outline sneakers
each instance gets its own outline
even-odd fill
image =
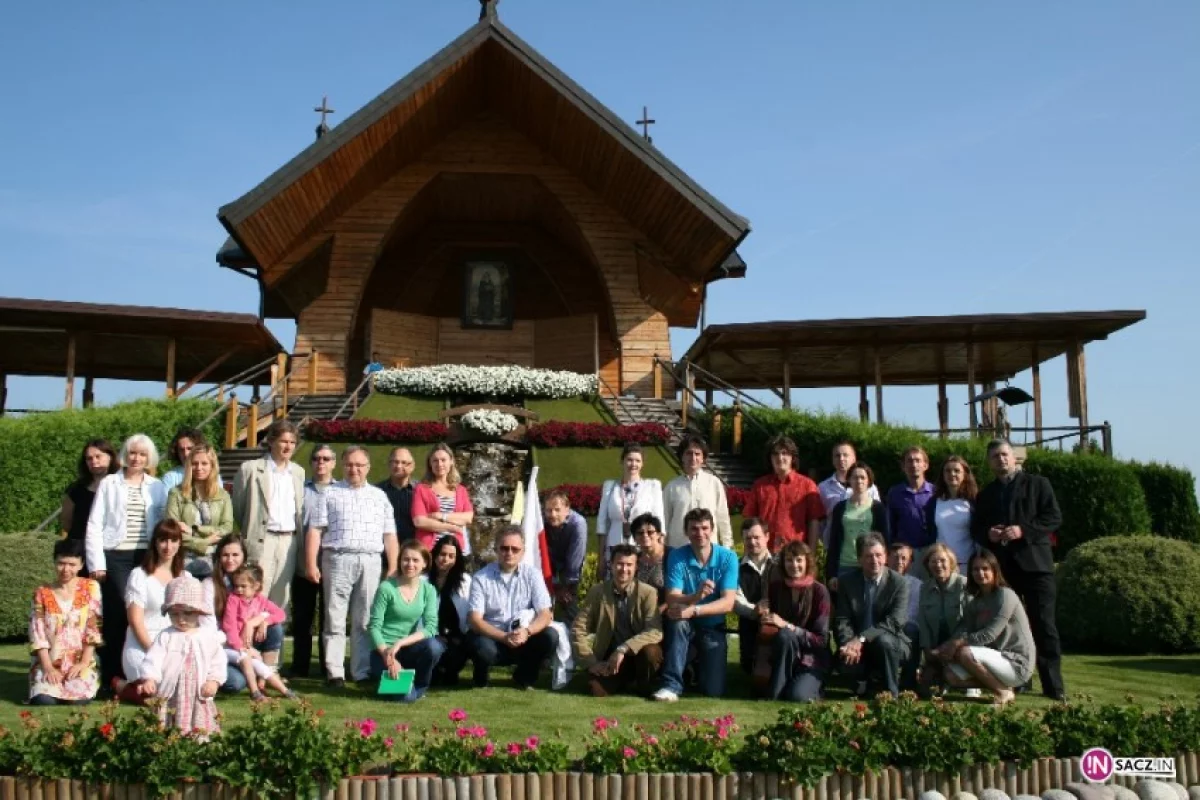
[[[654,701],[670,703],[677,702],[679,698],[676,693],[668,689],[663,688],[654,693],[653,697]]]
[[[965,697],[972,699],[978,699],[982,697],[981,689],[977,688],[967,688],[965,691]]]
[[[409,693],[398,698],[399,702],[408,704],[416,702],[425,696],[427,689],[414,687]]]

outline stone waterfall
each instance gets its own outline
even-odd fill
[[[526,466],[529,456],[529,448],[498,442],[474,442],[456,445],[456,465],[473,505],[475,517],[468,533],[475,563],[480,564],[495,560],[495,535],[509,523],[518,484],[524,482],[527,472]]]

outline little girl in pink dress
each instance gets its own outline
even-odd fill
[[[220,730],[213,698],[226,679],[227,661],[220,634],[211,628],[201,628],[199,622],[202,615],[212,612],[205,607],[202,584],[186,572],[166,585],[164,608],[172,625],[160,634],[146,654],[143,668],[146,678],[143,691],[160,699],[159,716],[163,725],[177,728],[185,733],[207,736]]]

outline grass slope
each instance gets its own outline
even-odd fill
[[[380,393],[373,393],[363,404],[355,415],[355,419],[365,419],[411,421],[437,420],[439,412],[445,408],[445,402],[440,398],[434,398],[388,395]]]
[[[295,681],[293,686],[316,707],[324,709],[331,721],[375,717],[383,727],[405,721],[417,727],[444,724],[450,708],[464,708],[477,721],[503,740],[512,740],[535,734],[542,736],[557,735],[570,743],[573,754],[580,754],[595,716],[617,717],[623,725],[641,724],[654,727],[685,714],[706,717],[734,714],[744,730],[773,720],[783,703],[747,699],[748,687],[736,664],[736,643],[730,641],[730,697],[719,699],[685,696],[677,705],[658,704],[631,695],[597,700],[583,694],[581,677],[565,692],[551,694],[543,690],[532,693],[514,689],[505,670],[495,670],[491,689],[439,689],[414,706],[380,702],[371,692],[354,686],[335,692],[326,690],[319,680]],[[1089,696],[1097,703],[1124,703],[1127,691],[1135,694],[1135,702],[1151,707],[1175,695],[1186,700],[1200,695],[1200,656],[1152,657],[1067,656],[1064,660],[1064,677],[1073,699]],[[27,692],[28,649],[22,645],[0,645],[0,726],[17,727]],[[222,697],[217,702],[227,724],[246,722],[250,712],[248,696]],[[1018,701],[1022,706],[1043,706],[1048,702],[1039,696],[1022,695]],[[837,686],[830,690],[829,702],[848,702],[847,694]],[[44,712],[55,717],[70,714],[70,708],[54,708]]]

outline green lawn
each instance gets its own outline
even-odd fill
[[[462,708],[501,739],[513,739],[531,734],[547,735],[557,731],[579,752],[595,716],[617,717],[622,723],[655,726],[684,714],[706,717],[734,714],[743,727],[753,727],[774,719],[781,703],[747,700],[748,687],[736,664],[736,642],[730,642],[730,699],[684,698],[677,704],[660,704],[632,696],[597,700],[582,694],[580,676],[568,690],[551,695],[548,691],[525,692],[512,688],[505,670],[496,670],[491,689],[439,689],[414,706],[378,702],[370,692],[353,686],[337,692],[327,691],[319,680],[295,681],[293,687],[332,719],[375,717],[385,727],[404,721],[418,727],[444,723],[450,708]],[[1190,701],[1200,694],[1200,656],[1155,657],[1068,656],[1064,662],[1065,679],[1073,698],[1091,697],[1097,703],[1123,703],[1127,692],[1132,692],[1139,703],[1151,706],[1175,696]],[[28,649],[21,645],[0,645],[0,725],[15,726],[27,691]],[[250,709],[247,695],[220,698],[219,703],[227,724],[245,721]],[[1049,702],[1037,695],[1023,695],[1017,701],[1023,705],[1042,706]],[[829,702],[848,702],[845,691],[837,687],[831,688]],[[45,713],[61,715],[70,711],[59,707]]]
[[[557,448],[535,448],[536,463],[540,466],[539,486],[546,487],[564,483],[576,483],[601,485],[604,480],[619,478],[622,470],[621,459],[621,448],[597,448],[557,447]],[[679,471],[662,448],[645,447],[642,477],[659,479],[664,484],[678,475]]]
[[[610,423],[614,421],[601,404],[599,400],[574,399],[542,400],[528,400],[525,404],[527,409],[538,414],[538,421],[583,422],[597,422]]]
[[[363,404],[355,415],[355,419],[367,419],[409,421],[437,420],[439,412],[446,408],[443,398],[431,398],[389,395],[380,393],[373,393]]]

